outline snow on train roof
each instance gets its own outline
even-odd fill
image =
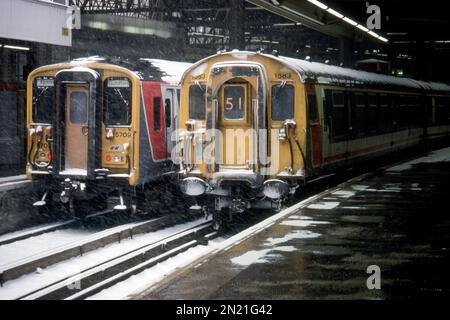
[[[275,57],[291,66],[297,70],[303,80],[312,80],[320,83],[333,84],[351,84],[360,85],[364,84],[375,85],[389,85],[402,87],[406,87],[414,89],[422,89],[436,91],[445,91],[450,92],[450,86],[446,84],[441,83],[421,81],[408,78],[403,78],[346,68],[321,63],[279,56],[281,57]]]
[[[126,59],[118,57],[89,56],[91,57],[84,57],[71,60],[68,64],[76,67],[79,66],[84,66],[90,63],[108,63],[129,69],[138,75],[142,80],[162,81],[175,84],[179,83],[183,74],[193,63],[173,61],[158,59],[140,58],[142,59]],[[63,66],[68,63],[59,63],[54,66]]]
[[[341,85],[345,84],[354,85],[373,85],[392,86],[435,91],[442,91],[450,94],[450,85],[442,83],[430,82],[379,74],[331,65],[282,56],[278,56],[254,52],[233,50],[234,51],[218,53],[221,55],[231,54],[234,58],[241,59],[245,59],[250,55],[260,55],[274,59],[296,70],[303,81],[312,81],[325,84],[336,84]],[[209,58],[206,58],[195,64],[196,67]]]
[[[143,58],[142,61],[146,61],[150,63],[154,66],[162,71],[165,75],[162,76],[162,80],[166,82],[173,83],[179,83],[184,73],[193,63],[171,61],[159,59],[151,59]]]

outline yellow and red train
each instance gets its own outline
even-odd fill
[[[429,140],[450,136],[450,86],[442,83],[433,83],[354,70],[325,64],[254,52],[232,51],[211,56],[196,63],[184,73],[181,83],[181,105],[179,123],[180,130],[179,137],[181,188],[184,193],[203,201],[203,205],[217,213],[226,211],[232,214],[252,207],[278,207],[299,186],[320,175],[370,158],[395,152]]]
[[[177,171],[170,159],[170,151],[172,147],[171,134],[177,127],[176,121],[179,110],[179,91],[178,82],[182,74],[191,64],[154,59],[142,59],[132,62],[124,60],[93,57],[38,68],[29,75],[27,83],[27,117],[28,139],[26,174],[28,178],[41,183],[42,198],[34,204],[40,207],[47,207],[60,202],[74,213],[76,205],[84,200],[104,200],[113,193],[117,202],[113,207],[118,210],[135,209],[140,205],[145,206],[145,187]]]

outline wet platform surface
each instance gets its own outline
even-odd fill
[[[416,298],[449,298],[450,291],[450,148],[434,151],[430,156],[384,170],[374,172],[360,179],[353,179],[328,191],[313,201],[260,232],[222,252],[179,272],[136,298],[141,299],[393,299]],[[380,289],[368,289],[367,284],[368,277],[367,268],[373,265],[378,266],[380,271]],[[376,280],[372,277],[369,282],[376,285]]]

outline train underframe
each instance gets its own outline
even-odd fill
[[[37,185],[39,200],[35,202],[34,206],[39,208],[41,213],[47,215],[68,215],[79,217],[83,217],[90,213],[108,209],[123,212],[132,215],[161,215],[169,212],[167,203],[173,203],[172,209],[180,207],[180,210],[184,210],[185,199],[181,192],[177,191],[178,187],[174,176],[167,175],[146,183],[135,186],[130,186],[126,178],[107,178],[96,180],[88,180],[80,177],[62,176],[55,177],[47,176],[34,179]]]
[[[219,183],[208,181],[194,177],[186,177],[181,182],[181,189],[183,193],[195,199],[195,207],[204,211],[206,215],[211,215],[215,221],[215,227],[218,228],[226,221],[231,222],[236,214],[241,214],[250,209],[267,209],[280,211],[287,200],[294,195],[299,186],[303,184],[303,181],[291,180],[268,179],[264,181],[261,178],[257,184],[248,181],[236,180],[223,180]]]

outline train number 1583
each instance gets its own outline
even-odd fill
[[[292,78],[292,74],[290,73],[275,73],[275,78],[278,79],[290,79]]]

